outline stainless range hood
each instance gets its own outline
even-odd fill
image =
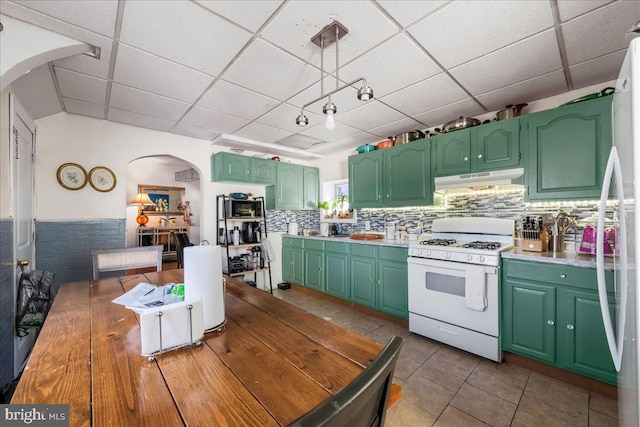
[[[435,191],[471,188],[477,187],[498,186],[504,186],[523,185],[524,168],[515,168],[513,169],[508,169],[495,171],[481,172],[460,175],[440,177],[435,177]]]

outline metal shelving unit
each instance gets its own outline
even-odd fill
[[[262,272],[267,272],[268,276],[270,293],[273,294],[272,278],[270,267],[270,262],[267,260],[263,250],[260,255],[265,258],[265,267],[261,268],[231,273],[231,255],[234,250],[251,248],[257,246],[263,247],[262,242],[234,245],[230,244],[229,239],[230,223],[259,222],[262,226],[262,237],[268,237],[267,228],[265,216],[254,218],[227,218],[225,212],[226,201],[232,199],[226,195],[218,195],[216,201],[216,222],[219,228],[223,228],[224,232],[223,241],[217,241],[226,252],[227,270],[225,273],[232,277],[244,276],[248,274],[254,274],[254,282],[257,281],[257,273]],[[264,197],[256,197],[252,199],[259,201],[262,206],[262,212],[266,213]],[[221,223],[225,225],[220,227]]]

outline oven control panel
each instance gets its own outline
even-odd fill
[[[488,251],[463,249],[461,248],[440,248],[410,247],[408,251],[409,257],[415,257],[420,258],[459,262],[471,264],[494,266],[498,266],[500,256],[494,252]]]

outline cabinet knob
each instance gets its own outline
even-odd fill
[[[570,324],[568,324],[567,327],[568,330],[573,330],[575,329],[574,325]]]
[[[376,198],[381,199],[381,195],[377,195],[379,196]]]
[[[547,323],[548,325],[552,326],[556,323],[552,320],[548,320]]]
[[[387,194],[386,197],[389,198],[390,196],[391,195]]]
[[[466,163],[469,159],[466,155],[463,159]]]
[[[377,281],[378,285],[382,284],[381,283],[379,279]]]
[[[482,154],[478,154],[477,157],[479,159],[480,159],[484,156]]]
[[[566,274],[562,273],[564,274],[561,274],[560,277],[564,279],[565,277],[566,279]]]

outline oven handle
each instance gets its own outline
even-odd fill
[[[453,263],[457,268],[458,266],[461,271],[465,270],[465,266],[469,265],[469,266],[477,264],[468,264],[448,261],[432,260],[423,258],[413,257],[408,257],[407,261],[411,266],[411,264],[422,267],[447,268],[451,268]],[[485,274],[492,275],[498,275],[498,267],[492,266],[485,266]]]

